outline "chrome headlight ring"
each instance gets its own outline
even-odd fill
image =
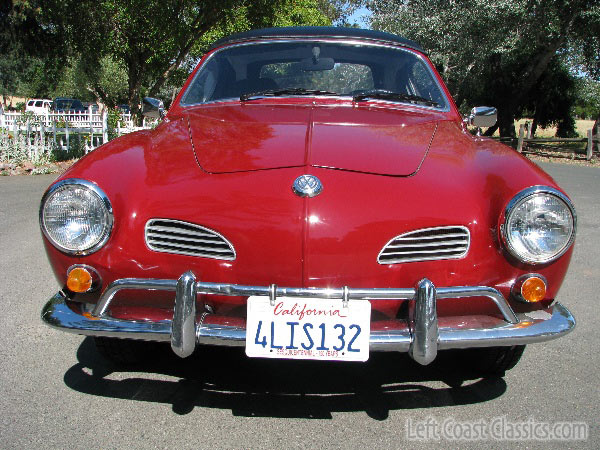
[[[510,254],[525,263],[536,265],[549,263],[559,258],[570,248],[575,238],[577,217],[573,204],[563,193],[551,187],[545,186],[533,186],[520,192],[508,203],[500,223],[501,238],[504,245]],[[568,231],[564,236],[553,249],[544,251],[535,239],[539,235],[549,234],[562,227]],[[529,219],[534,216],[537,221],[520,224],[527,227],[533,237],[522,235],[518,233],[512,233],[519,227],[513,228],[517,221],[514,216],[521,213],[521,220],[529,214]],[[527,211],[527,209],[532,210],[537,207],[536,203],[555,202],[553,206],[541,205],[540,212],[536,217],[536,211]],[[559,217],[553,209],[562,208],[560,212],[566,215],[558,218],[564,223],[552,222],[553,218]],[[534,254],[531,244],[537,244],[538,255]],[[539,241],[547,244],[550,240],[542,236]],[[554,229],[547,226],[554,224]]]
[[[40,226],[45,237],[57,248],[61,251],[71,255],[82,256],[92,254],[105,245],[111,235],[114,221],[113,211],[110,201],[104,192],[96,185],[86,180],[72,178],[60,181],[49,188],[42,198],[39,214]],[[82,202],[82,198],[75,199],[71,198],[71,204],[65,205],[64,216],[52,218],[53,220],[48,217],[48,206],[52,201],[68,203],[69,199],[60,199],[59,196],[65,193],[74,197],[75,193],[80,196],[87,196],[89,208],[96,208],[93,212],[97,221],[91,224],[71,223],[70,226],[76,231],[78,238],[86,233],[93,233],[91,239],[85,239],[84,244],[76,245],[66,239],[62,239],[58,231],[61,226],[58,222],[63,221],[62,226],[65,230],[69,226],[66,222],[71,219],[85,221],[79,210],[78,215],[74,213],[73,203],[77,201]],[[84,209],[84,213],[90,211]]]

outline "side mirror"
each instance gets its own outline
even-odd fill
[[[153,118],[162,119],[165,115],[164,106],[163,101],[155,98],[148,97],[144,97],[142,104],[142,115],[146,117]]]
[[[468,124],[477,127],[490,127],[495,125],[497,121],[497,109],[493,107],[481,106],[479,107],[474,107],[471,112],[467,119]]]

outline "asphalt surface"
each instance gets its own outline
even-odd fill
[[[44,253],[37,221],[39,199],[54,176],[0,177],[0,433],[0,448],[314,448],[428,448],[433,445],[451,448],[600,448],[598,418],[600,399],[598,290],[600,286],[600,169],[548,164],[542,165],[574,199],[579,219],[575,255],[559,297],[571,310],[579,322],[575,331],[562,339],[528,346],[519,365],[503,378],[479,379],[459,368],[453,359],[446,356],[424,369],[404,355],[374,353],[367,364],[329,364],[314,362],[248,360],[241,350],[206,350],[183,362],[163,348],[154,349],[151,363],[125,368],[106,363],[96,351],[92,339],[60,332],[43,325],[39,317],[42,306],[58,288]],[[466,437],[469,422],[493,424],[583,422],[590,428],[587,441],[452,441],[445,437]],[[449,436],[422,441],[412,440],[428,419],[450,428]]]

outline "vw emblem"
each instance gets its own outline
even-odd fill
[[[314,197],[320,194],[323,188],[321,181],[315,176],[306,174],[300,176],[296,178],[292,186],[292,189],[294,193],[302,197]]]

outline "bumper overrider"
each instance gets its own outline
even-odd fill
[[[44,307],[41,315],[44,322],[53,327],[76,334],[155,341],[170,341],[173,351],[183,358],[193,353],[197,344],[245,346],[246,328],[220,324],[218,320],[211,320],[212,314],[202,314],[200,321],[196,322],[197,294],[236,296],[265,295],[273,300],[277,297],[323,298],[372,301],[385,300],[410,300],[409,320],[396,320],[397,327],[381,330],[372,330],[370,336],[370,350],[408,352],[413,359],[425,366],[436,358],[438,350],[483,347],[521,345],[555,339],[570,332],[575,326],[575,320],[567,308],[557,302],[545,310],[516,314],[501,293],[493,288],[482,286],[443,287],[437,288],[426,277],[414,288],[392,289],[380,288],[368,289],[338,288],[299,288],[212,283],[197,281],[192,272],[186,272],[178,279],[121,279],[113,282],[106,288],[91,314],[76,311],[67,304],[68,300],[62,292],[56,293]],[[112,318],[108,313],[111,302],[117,292],[128,289],[176,291],[173,320],[155,321],[135,321]],[[503,318],[491,325],[488,319],[484,328],[477,319],[470,323],[467,319],[458,327],[444,326],[439,323],[436,308],[438,300],[465,297],[487,297],[494,302]]]

